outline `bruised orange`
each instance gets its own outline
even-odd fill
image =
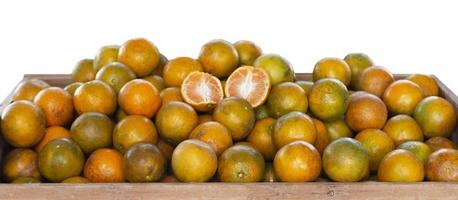
[[[184,101],[181,95],[181,91],[180,88],[174,87],[168,87],[170,88],[166,88],[160,92],[160,96],[162,101],[162,105],[165,105],[172,101],[179,101],[183,102]]]
[[[159,92],[152,84],[147,81],[140,79],[134,79],[125,84],[121,89],[119,93],[118,98],[119,106],[129,115],[142,115],[146,117],[150,118],[154,116],[158,110],[161,104],[161,100]]]
[[[100,48],[96,54],[95,58],[94,59],[94,63],[93,63],[95,71],[97,72],[103,67],[108,64],[109,64],[118,60],[118,56],[119,48],[121,48],[117,45],[108,45]]]
[[[380,98],[381,98],[386,88],[393,82],[394,82],[394,77],[388,70],[383,67],[377,66],[372,66],[362,71],[358,80],[357,87],[360,90],[368,92],[375,95]]]
[[[274,167],[275,174],[280,181],[287,182],[300,182],[313,181],[319,177],[321,170],[321,158],[319,153],[314,146],[306,142],[302,141],[297,141],[288,144],[284,146],[280,149],[276,155],[273,163]]]
[[[431,154],[427,162],[426,167],[426,177],[431,181],[437,181],[458,182],[458,151],[453,149],[442,149]]]
[[[219,39],[213,40],[205,44],[201,49],[198,59],[202,66],[205,72],[207,72],[219,78],[224,78],[230,75],[234,69],[238,67],[239,61],[239,57],[237,51],[232,44],[224,40]]]
[[[225,88],[224,87],[226,97],[231,97],[233,96],[242,98],[248,101],[252,107],[256,107],[264,103],[269,93],[270,89],[270,82],[268,74],[261,68],[255,68],[251,66],[241,66],[234,71],[228,78],[226,81]]]
[[[179,57],[169,61],[165,66],[163,70],[163,77],[165,85],[169,87],[181,87],[182,82],[186,78],[189,73],[196,71],[203,71],[203,69],[201,65],[197,60],[187,57]]]
[[[412,115],[417,105],[424,97],[422,89],[415,83],[411,81],[407,80],[399,80],[390,84],[386,89],[383,95],[383,100],[387,107],[390,112],[394,114],[403,114]]]
[[[164,157],[159,149],[155,145],[146,143],[140,143],[131,147],[124,155],[124,171],[126,179],[130,182],[150,182],[159,181],[165,173],[167,168],[167,161]]]
[[[234,47],[235,47],[238,53],[239,57],[239,64],[242,65],[253,65],[253,64],[257,57],[261,56],[262,52],[261,48],[254,43],[250,41],[245,40],[241,40],[234,43]]]
[[[344,60],[337,58],[324,58],[317,62],[314,68],[313,73],[313,80],[316,81],[326,78],[332,78],[336,79],[340,81],[348,87],[350,85],[351,77],[351,71],[349,66]]]
[[[237,97],[230,97],[226,98],[219,102],[213,113],[213,119],[219,122],[225,126],[229,129],[232,135],[233,140],[236,141],[241,140],[246,137],[254,126],[255,122],[255,114],[253,109],[249,103],[245,100],[241,98]]]
[[[59,126],[52,126],[47,128],[45,133],[43,137],[40,141],[35,147],[35,151],[39,153],[47,143],[55,139],[60,138],[70,138],[71,133],[70,132],[70,131],[63,127]]]
[[[403,149],[397,149],[387,154],[380,163],[380,166],[378,170],[378,180],[385,182],[418,182],[423,181],[425,173],[424,165],[423,165],[422,161],[411,152]]]
[[[74,107],[78,114],[79,115],[88,112],[98,112],[103,113],[107,115],[111,115],[116,111],[117,105],[116,93],[109,85],[99,80],[95,80],[85,83],[77,89],[73,97],[73,101]]]
[[[118,61],[126,65],[134,72],[137,77],[144,77],[150,74],[158,65],[160,61],[160,55],[159,51],[155,45],[151,42],[143,38],[137,38],[126,41],[120,48],[118,55]]]
[[[307,115],[303,113],[297,112],[291,112],[278,118],[273,128],[272,139],[274,144],[278,149],[294,141],[305,141],[311,144],[314,144],[316,139],[316,129],[313,120]]]
[[[419,127],[418,123],[411,117],[407,115],[402,114],[394,116],[387,121],[383,129],[384,132],[391,138],[392,138],[396,145],[397,146],[407,141],[423,141],[424,137],[423,138],[423,133],[420,126]]]
[[[190,72],[184,80],[181,87],[181,93],[184,100],[189,104],[199,111],[208,111],[213,109],[224,97],[223,90],[220,80],[214,76],[210,74],[203,72]]]
[[[12,100],[14,101],[25,100],[34,101],[35,96],[43,89],[44,89],[51,86],[47,83],[41,80],[37,79],[27,79],[22,81],[15,87],[15,88],[12,94]]]
[[[437,82],[433,77],[429,75],[417,74],[413,74],[409,76],[406,79],[411,81],[417,84],[423,90],[425,97],[432,96],[438,96],[439,94],[439,87]]]
[[[276,120],[272,118],[265,118],[255,122],[254,128],[251,131],[247,138],[247,142],[251,143],[253,147],[259,151],[263,156],[265,160],[269,161],[273,160],[274,157],[277,152],[277,149],[273,143],[272,138],[273,130]]]
[[[124,153],[132,146],[138,143],[147,143],[156,144],[158,141],[158,134],[156,128],[154,124],[150,119],[140,115],[130,115],[118,122],[118,124],[114,127],[113,134],[113,145],[119,152]]]
[[[47,126],[65,126],[69,124],[73,118],[74,110],[73,104],[72,95],[63,89],[58,87],[50,87],[40,91],[34,99],[34,103],[40,107],[44,114],[46,121]]]
[[[86,162],[84,166],[84,176],[92,182],[99,183],[104,183],[125,182],[125,176],[123,168],[123,163],[124,159],[122,154],[115,150],[106,148],[100,148],[93,152],[89,157]]]
[[[93,64],[93,59],[85,59],[81,60],[77,63],[72,72],[71,78],[72,82],[87,82],[95,79],[96,73],[96,71]]]
[[[19,177],[31,177],[39,179],[40,177],[40,173],[38,167],[38,155],[33,150],[22,148],[18,148],[13,150],[8,153],[3,161],[3,177],[9,182]]]

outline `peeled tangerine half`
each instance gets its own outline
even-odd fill
[[[252,107],[256,107],[264,103],[267,98],[269,91],[271,86],[269,77],[267,73],[261,68],[257,68],[250,66],[241,66],[234,71],[228,78],[225,85],[225,93],[228,98],[233,96],[243,98],[249,102]]]
[[[187,75],[183,82],[181,86],[181,93],[184,100],[189,104],[199,111],[208,111],[213,109],[224,97],[223,90],[220,80],[214,76],[208,73],[195,71]]]

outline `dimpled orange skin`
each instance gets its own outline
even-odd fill
[[[247,142],[251,143],[255,149],[257,149],[263,156],[265,160],[269,161],[273,160],[278,149],[277,149],[273,143],[272,138],[273,128],[275,124],[276,120],[273,118],[265,118],[260,120],[256,121],[255,125],[251,132],[247,138]]]
[[[82,60],[81,60],[77,63],[72,72],[71,78],[72,82],[87,82],[95,79],[96,73],[93,63],[93,59],[84,59]]]
[[[357,87],[360,90],[368,92],[377,96],[377,97],[381,98],[385,90],[391,83],[395,81],[394,77],[388,70],[383,67],[377,66],[373,66],[363,70],[358,80]]]
[[[355,138],[357,140],[368,150],[369,156],[369,163],[371,171],[377,171],[380,163],[384,156],[395,149],[395,144],[391,138],[385,133],[379,129],[365,129],[356,135]]]
[[[18,148],[9,152],[6,157],[3,161],[3,177],[8,181],[12,181],[19,177],[32,177],[38,179],[40,178],[40,174],[38,168],[38,154],[33,151],[29,149]]]
[[[117,101],[115,91],[107,84],[99,80],[94,80],[89,82],[85,83],[76,90],[73,97],[73,101],[74,107],[78,114],[79,115],[88,112],[98,112],[103,113],[107,115],[111,115],[116,111],[117,105]]]
[[[236,141],[240,140],[246,137],[254,126],[255,122],[255,114],[254,110],[249,103],[245,100],[241,98],[235,97],[230,97],[224,99],[218,103],[213,113],[213,119],[221,123],[227,127],[231,132],[233,140]]]
[[[426,177],[431,181],[437,181],[458,182],[458,151],[453,149],[441,149],[431,154],[427,162],[426,167]]]
[[[235,43],[234,42],[234,47],[235,47],[238,53],[239,57],[239,61],[240,65],[248,65],[252,66],[257,57],[261,56],[262,52],[261,48],[254,43],[250,41],[245,40],[241,40]]]
[[[233,145],[231,133],[225,126],[218,122],[213,121],[209,121],[199,125],[189,134],[189,139],[197,139],[202,141],[210,145],[214,149],[217,156],[218,156],[225,150]]]
[[[420,159],[415,156],[412,152],[402,149],[397,149],[387,154],[383,159],[380,164],[378,171],[378,180],[385,182],[419,182],[423,181],[425,173],[424,165]]]
[[[156,128],[154,124],[150,119],[140,115],[129,115],[122,120],[114,127],[113,134],[113,145],[116,149],[122,153],[124,153],[131,147],[136,144],[141,143],[145,143],[156,144],[158,141],[158,134]]]
[[[431,96],[424,99],[418,103],[414,113],[414,117],[422,129],[424,134],[427,138],[437,136],[441,136],[446,137],[450,136],[453,130],[455,129],[457,120],[456,117],[456,112],[452,104],[445,99],[440,97],[435,96]]]
[[[286,182],[296,182],[313,181],[317,179],[320,174],[321,170],[321,158],[319,153],[313,145],[303,141],[297,141],[288,144],[280,149],[275,157],[273,165],[274,167],[275,174],[279,180]]]
[[[182,99],[180,88],[174,87],[170,87],[165,89],[160,92],[160,96],[162,101],[162,105],[165,105],[172,101],[178,101],[183,102],[183,97]]]
[[[314,145],[320,154],[320,155],[322,154],[324,150],[330,142],[327,129],[324,123],[318,119],[312,118],[313,121],[316,129],[316,139]]]
[[[297,112],[291,112],[277,119],[277,120],[273,128],[273,132],[272,137],[274,145],[278,148],[280,148],[294,141],[305,141],[311,144],[314,144],[316,139],[316,129],[313,120],[307,115],[303,113]]]
[[[351,71],[349,66],[344,60],[337,58],[324,58],[317,62],[314,68],[313,73],[313,81],[317,81],[324,78],[334,78],[341,81],[343,83],[348,87],[350,83],[351,79]]]
[[[425,143],[426,144],[431,148],[432,152],[434,152],[441,149],[457,149],[457,145],[454,142],[447,138],[439,136],[435,136],[437,137],[433,137],[427,140]]]
[[[123,44],[119,50],[118,61],[127,65],[135,73],[137,77],[144,77],[150,74],[158,65],[160,61],[160,55],[159,51],[155,45],[151,42],[143,38],[132,39],[127,41]]]
[[[50,86],[49,84],[41,80],[37,79],[27,79],[18,84],[15,88],[12,94],[13,95],[12,99],[13,101],[26,100],[33,101],[35,97],[41,90]]]
[[[422,89],[416,84],[411,81],[407,80],[398,80],[389,85],[386,89],[383,95],[383,100],[391,114],[403,114],[412,115],[417,105],[424,97]]]
[[[345,116],[345,120],[349,127],[353,130],[357,132],[370,128],[379,129],[383,128],[387,119],[388,113],[387,109],[385,105],[381,99],[374,95],[367,93],[363,94],[359,93],[349,98],[348,108]]]
[[[45,134],[38,144],[35,147],[35,151],[39,153],[44,146],[50,141],[55,139],[64,137],[65,138],[70,138],[71,133],[70,132],[70,131],[63,127],[59,126],[52,126],[47,128]]]
[[[121,89],[118,98],[119,106],[129,115],[142,115],[149,118],[153,117],[156,113],[161,105],[161,100],[159,92],[152,84],[147,81],[140,79],[134,79],[125,84]]]
[[[64,126],[68,125],[73,118],[74,110],[73,104],[72,95],[68,93],[68,92],[61,88],[55,87],[51,87],[44,89],[38,93],[33,102],[38,105],[42,110],[45,116],[47,126]]]
[[[411,117],[407,115],[401,114],[392,117],[388,120],[383,129],[384,132],[391,138],[392,138],[396,145],[397,146],[407,141],[420,141],[420,142],[424,140],[423,133],[420,126],[419,127],[418,123]]]
[[[196,60],[193,59],[188,57],[179,57],[169,61],[165,66],[163,70],[163,75],[164,83],[169,87],[181,87],[181,84],[188,74],[194,71],[203,71],[202,65]]]
[[[428,75],[417,74],[413,74],[409,76],[406,79],[418,84],[423,91],[425,96],[438,96],[439,94],[439,87],[437,82],[432,76]]]
[[[236,49],[227,41],[218,39],[219,40],[213,40],[205,44],[201,49],[198,60],[201,64],[205,72],[207,72],[219,78],[224,78],[230,75],[233,70],[238,67],[239,61],[239,57]]]
[[[101,183],[106,183],[125,182],[125,176],[123,170],[123,155],[117,151],[112,149],[102,148],[93,152],[88,158],[84,167],[84,176],[92,182]]]

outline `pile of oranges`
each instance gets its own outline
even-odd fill
[[[64,88],[56,87],[37,79],[24,80],[14,89],[12,102],[3,110],[1,125],[2,138],[8,145],[8,151],[3,160],[2,181],[16,183],[56,182],[71,183],[108,182],[198,182],[216,181],[227,182],[277,182],[333,181],[344,182],[371,181],[401,182],[436,181],[458,181],[458,147],[449,139],[456,127],[456,111],[450,102],[440,96],[438,83],[432,76],[415,74],[397,80],[386,68],[375,65],[367,55],[360,53],[350,53],[342,59],[328,57],[317,62],[310,80],[295,74],[291,65],[285,58],[275,54],[263,54],[261,48],[252,42],[243,40],[232,44],[224,40],[213,40],[203,45],[198,58],[180,57],[168,60],[151,41],[141,38],[127,40],[122,46],[103,46],[93,59],[84,59],[78,62],[71,75],[71,83]]]

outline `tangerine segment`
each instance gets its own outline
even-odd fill
[[[231,74],[227,80],[225,86],[225,93],[228,98],[234,96],[238,97],[243,98],[249,102],[252,107],[256,107],[264,103],[267,98],[269,91],[271,86],[269,77],[267,73],[261,68],[257,68],[250,66],[241,66]]]
[[[185,101],[199,111],[208,111],[212,109],[222,100],[224,96],[222,86],[220,80],[214,76],[208,73],[195,71],[197,72],[191,72],[184,80],[182,84],[181,91],[182,96]]]

